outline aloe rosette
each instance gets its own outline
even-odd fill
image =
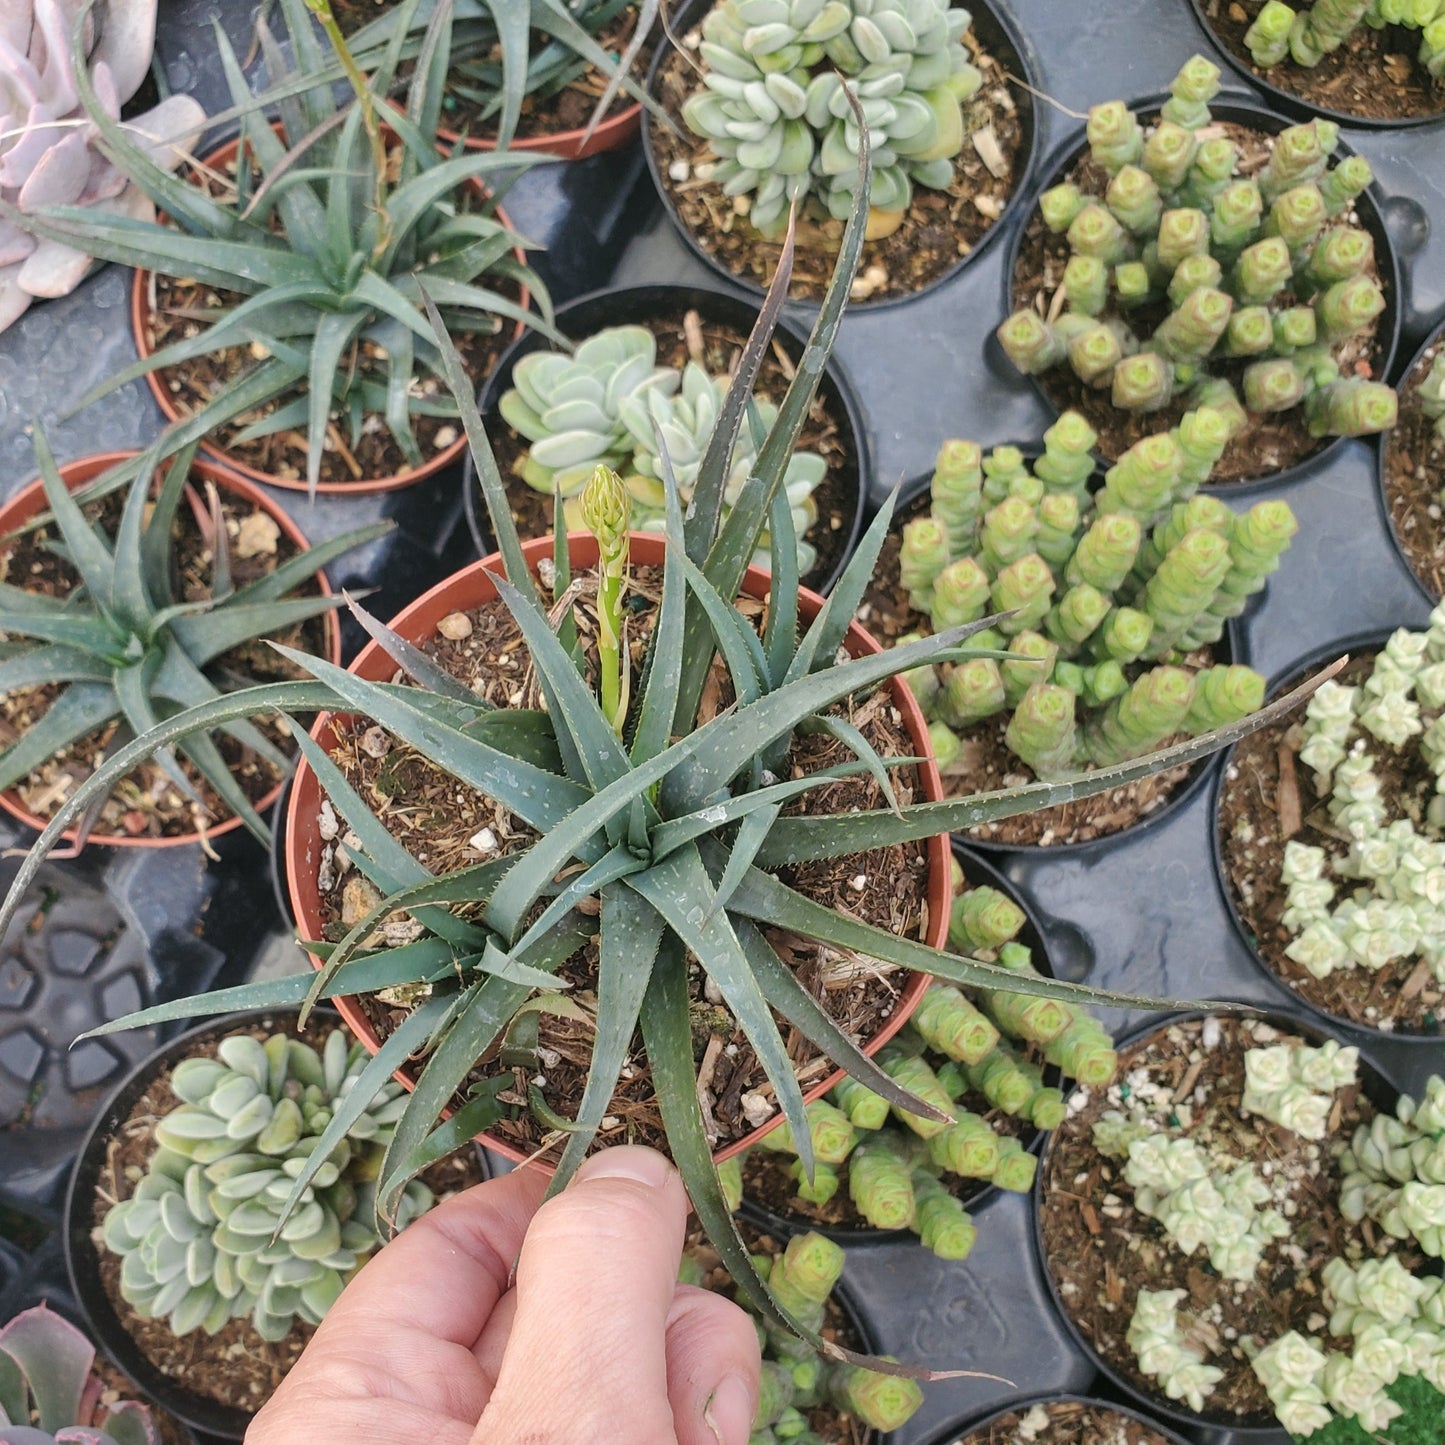
[[[191,487],[189,504],[209,530],[209,585],[203,597],[181,597],[172,535],[186,498],[195,446],[158,465],[155,450],[106,469],[78,496],[67,486],[42,435],[36,434],[36,451],[47,514],[72,575],[66,596],[27,590],[17,581],[0,584],[0,625],[9,639],[0,658],[0,695],[47,684],[60,690],[41,717],[0,754],[0,789],[11,789],[47,761],[94,732],[114,724],[138,736],[179,710],[220,697],[246,679],[234,650],[259,639],[292,635],[297,625],[339,608],[342,599],[298,592],[329,562],[389,530],[390,523],[375,524],[305,549],[240,587],[232,581],[232,549],[215,484],[208,481],[206,497]],[[178,750],[228,809],[261,837],[266,827],[207,730],[180,741]],[[217,728],[282,775],[292,760],[247,717],[237,717]],[[204,813],[197,789],[168,749],[159,758],[172,783]],[[110,528],[96,525],[94,508],[103,496],[123,492],[118,520]]]
[[[1121,411],[1143,415],[1174,404],[1214,406],[1229,418],[1231,438],[1255,415],[1300,410],[1311,437],[1358,436],[1386,430],[1397,418],[1393,389],[1341,370],[1342,347],[1374,325],[1388,303],[1375,267],[1373,237],[1355,222],[1353,205],[1373,179],[1368,162],[1351,154],[1331,166],[1339,126],[1322,119],[1281,130],[1262,170],[1244,167],[1235,141],[1210,131],[1209,103],[1219,90],[1219,68],[1197,55],[1179,71],[1157,121],[1147,125],[1119,100],[1093,106],[1087,122],[1088,154],[1109,179],[1092,190],[1066,179],[1040,195],[1040,213],[1046,232],[1066,238],[1070,255],[1061,280],[1064,309],[1024,306],[1002,323],[997,336],[1016,368],[1030,376],[1065,368]]]
[[[120,1294],[143,1319],[165,1319],[178,1339],[200,1328],[213,1335],[232,1319],[248,1319],[264,1340],[283,1340],[296,1320],[317,1326],[354,1272],[381,1243],[374,1217],[375,1168],[406,1103],[402,1087],[391,1081],[370,1099],[340,1140],[333,1144],[289,1215],[284,1211],[294,1183],[327,1126],[355,1088],[368,1054],[337,1025],[319,1049],[282,1032],[259,1038],[246,1032],[221,1039],[214,1056],[192,1055],[176,1063],[169,1081],[180,1103],[154,1121],[155,1149],[129,1197],[109,1208],[101,1225],[104,1248],[121,1259]],[[413,1180],[401,1197],[396,1222],[399,1229],[434,1202],[425,1185]]]
[[[263,48],[288,147],[260,110],[224,32],[215,40],[243,129],[234,192],[218,198],[161,168],[108,113],[100,92],[77,70],[79,96],[106,157],[174,222],[108,220],[72,206],[46,206],[23,214],[0,200],[0,216],[48,240],[82,246],[103,258],[215,288],[225,299],[200,317],[197,334],[168,345],[110,378],[81,405],[141,375],[239,347],[249,349],[249,363],[178,426],[177,442],[199,439],[259,408],[265,414],[236,433],[235,443],[296,429],[307,434],[306,484],[318,484],[329,426],[343,428],[353,446],[379,420],[411,470],[426,462],[413,428],[413,417],[457,415],[438,377],[439,356],[421,303],[424,290],[458,333],[497,334],[504,322],[550,326],[550,304],[537,276],[512,253],[522,242],[470,188],[505,164],[493,154],[442,158],[433,144],[449,49],[450,11],[437,10],[406,90],[405,109],[380,112],[399,64],[401,34],[369,78],[347,63],[357,98],[339,113],[314,30],[304,0],[285,0],[282,9],[297,62],[290,66],[263,23]],[[521,287],[537,298],[545,315],[529,312],[516,297]],[[351,58],[330,22],[344,63]],[[399,10],[411,14],[418,0],[405,0]]]
[[[1142,439],[1109,468],[1097,494],[1086,492],[1096,434],[1079,412],[1067,412],[1044,435],[1045,450],[1031,470],[1014,447],[997,448],[987,458],[974,442],[946,441],[931,478],[928,511],[904,526],[897,575],[913,607],[936,629],[979,621],[989,610],[1013,614],[974,638],[994,655],[909,674],[945,773],[963,751],[958,732],[999,714],[1007,716],[1004,743],[1041,778],[1145,754],[1176,733],[1204,733],[1256,710],[1264,695],[1264,677],[1244,665],[1183,666],[1192,650],[1221,641],[1227,624],[1267,582],[1298,527],[1288,503],[1269,499],[1241,513],[1198,491],[1226,445],[1230,427],[1224,412],[1207,405],[1185,414],[1176,428]]]
[[[720,526],[726,466],[790,278],[791,245],[746,347],[684,517],[675,486],[667,485],[668,525],[651,647],[619,733],[573,654],[577,629],[563,604],[555,632],[548,612],[571,591],[570,552],[559,540],[545,598],[527,564],[462,363],[435,312],[436,337],[469,437],[506,575],[487,576],[529,651],[546,710],[492,709],[417,646],[361,613],[378,644],[414,683],[375,683],[313,659],[303,664],[316,680],[243,692],[172,719],[111,758],[63,807],[16,874],[11,909],[68,816],[138,755],[255,706],[359,714],[516,817],[521,847],[436,876],[399,844],[317,741],[298,735],[309,768],[354,836],[347,855],[381,898],[339,941],[309,941],[319,970],[166,1004],[106,1028],[261,1004],[271,1006],[401,988],[412,1005],[363,1070],[294,1183],[288,1213],[374,1093],[404,1059],[425,1059],[381,1165],[377,1212],[393,1220],[407,1184],[427,1162],[517,1108],[499,1097],[510,1069],[458,1099],[458,1090],[520,1015],[579,1004],[558,987],[557,971],[595,938],[596,999],[590,1071],[554,1172],[560,1189],[593,1145],[638,1032],[668,1145],[724,1265],[770,1323],[819,1337],[768,1294],[738,1236],[719,1180],[697,1088],[689,955],[754,1051],[810,1175],[815,1167],[802,1090],[773,1008],[842,1069],[898,1107],[946,1125],[950,1115],[904,1088],[831,1019],[767,940],[760,925],[946,980],[1075,1001],[1121,1002],[1116,996],[936,951],[811,899],[785,881],[787,866],[881,849],[1108,787],[1220,746],[1246,725],[1086,777],[953,801],[901,804],[888,775],[917,759],[884,758],[835,706],[911,667],[963,651],[975,627],[958,627],[904,648],[846,658],[840,648],[888,529],[892,506],[886,504],[841,580],[805,630],[798,627],[795,546],[782,480],[831,348],[863,243],[868,190],[866,153],[841,255],[809,344],[818,365],[800,366],[759,453],[752,481]],[[870,775],[888,805],[843,815],[784,815],[787,802],[853,773]],[[772,600],[759,631],[732,606],[764,525],[772,539]],[[791,740],[802,729],[827,731],[841,744],[845,761],[814,776],[789,777]],[[737,701],[705,719],[700,706],[716,655]],[[549,1130],[558,1113],[538,1090],[528,1105]],[[405,929],[376,929],[405,910]],[[616,592],[604,606],[627,611]]]
[[[102,0],[91,8],[74,0],[12,0],[0,16],[0,201],[22,214],[53,205],[73,205],[101,218],[155,219],[153,202],[107,155],[96,127],[80,104],[83,86],[92,86],[113,118],[134,95],[149,71],[155,36],[157,0]],[[35,299],[65,296],[83,280],[92,265],[91,252],[56,239],[40,239],[9,219],[0,218],[0,332],[14,322]],[[162,170],[175,170],[197,141],[205,122],[205,110],[190,96],[174,95],[117,127]]]

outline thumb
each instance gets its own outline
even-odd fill
[[[473,1445],[518,1440],[555,1442],[628,1440],[636,1445],[672,1445],[676,1438],[668,1395],[666,1336],[689,1206],[677,1171],[662,1155],[641,1147],[612,1147],[584,1162],[570,1188],[541,1207],[528,1229],[515,1274],[516,1312],[495,1388],[473,1438]]]

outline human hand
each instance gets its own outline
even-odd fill
[[[546,1179],[527,1168],[468,1190],[424,1215],[369,1261],[331,1309],[298,1363],[251,1425],[245,1445],[412,1445],[746,1445],[756,1405],[760,1350],[746,1312],[717,1294],[676,1283],[689,1206],[677,1170],[659,1154],[640,1147],[613,1147],[586,1160],[568,1190],[543,1205]]]

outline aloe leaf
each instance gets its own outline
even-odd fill
[[[986,624],[983,620],[901,645],[887,651],[846,661],[826,670],[788,683],[744,709],[712,721],[693,735],[700,740],[686,765],[673,770],[663,788],[664,810],[671,814],[694,809],[723,786],[775,739],[790,733],[800,722],[846,696],[878,685],[893,675],[925,661],[936,661],[948,655]]]
[[[726,866],[704,918],[705,923],[719,908],[723,908],[752,863],[781,810],[779,802],[749,812],[743,817],[729,851]]]
[[[724,599],[708,581],[705,575],[684,555],[681,560],[689,587],[703,608],[712,631],[717,648],[722,654],[740,704],[752,704],[763,694],[767,686],[767,665],[762,646],[753,628],[738,612],[731,602]]]
[[[134,734],[141,735],[153,729],[159,721],[151,696],[151,686],[163,660],[157,654],[146,654],[137,661],[116,669],[112,676],[112,685],[123,716]],[[181,768],[171,749],[158,749],[154,760],[187,799],[204,808],[200,793]]]
[[[769,522],[771,550],[768,607],[763,636],[763,649],[767,659],[768,691],[780,687],[787,677],[789,664],[797,648],[798,594],[800,583],[796,533],[786,492],[781,489],[774,495]]]
[[[467,736],[479,738],[511,757],[528,762],[555,776],[562,776],[564,769],[551,718],[547,713],[537,710],[496,709],[482,712],[474,720],[461,724],[461,731]]]
[[[398,1122],[382,1163],[377,1198],[377,1214],[382,1221],[394,1219],[400,1194],[413,1175],[411,1166],[419,1145],[477,1063],[500,1036],[526,997],[529,990],[499,978],[489,978],[475,989],[423,1069],[405,1113]],[[553,973],[578,950],[592,930],[591,920],[570,921],[539,942],[528,962],[544,972]]]
[[[3,604],[10,600],[0,594],[0,630],[7,634],[22,636],[75,648],[109,660],[116,660],[123,654],[124,642],[104,621],[97,617],[26,606],[23,611]]]
[[[220,695],[219,691],[185,655],[173,639],[167,639],[160,666],[151,684],[152,695],[189,707],[208,701]],[[247,719],[223,725],[223,730],[282,772],[289,771],[292,760]]]
[[[0,755],[0,789],[12,787],[57,753],[113,719],[121,712],[119,700],[110,683],[77,682],[72,684],[54,701],[41,719],[18,738],[12,746]]]
[[[484,700],[437,663],[434,659],[381,622],[347,593],[344,601],[364,629],[402,670],[424,689],[469,705],[488,707]]]
[[[304,76],[313,76],[323,69],[331,57],[323,51],[303,0],[280,0],[295,55],[295,70]],[[335,110],[335,103],[329,87],[312,84],[300,93],[307,120],[312,127],[322,123]]]
[[[230,563],[230,549],[219,494],[213,482],[207,480],[206,487],[212,526],[212,577],[209,600],[216,602],[226,601],[234,592]]]
[[[784,1116],[790,1126],[806,1175],[811,1178],[813,1167],[811,1137],[800,1089],[788,1052],[726,914],[700,915],[698,903],[711,892],[711,882],[694,845],[678,850],[643,873],[626,878],[625,884],[644,898],[691,951],[720,990],[729,1010],[747,1037],[774,1090]]]
[[[425,137],[435,136],[438,132],[449,57],[452,49],[453,11],[451,0],[436,0],[410,79],[406,108],[408,116]],[[397,64],[413,11],[399,20],[388,58],[393,70]],[[427,152],[434,154],[430,145]]]
[[[115,560],[110,547],[83,513],[62,478],[42,429],[36,425],[33,441],[43,489],[58,529],[68,550],[69,559],[93,599],[103,605],[111,600],[114,584]]]
[[[500,111],[496,144],[499,151],[508,149],[515,134],[526,92],[526,75],[528,66],[530,9],[517,6],[508,0],[484,0],[496,29],[496,42],[502,82],[499,98]]]
[[[549,1196],[564,1188],[584,1159],[607,1112],[622,1069],[630,1052],[644,997],[664,931],[664,921],[643,899],[625,887],[611,886],[603,889],[598,965],[598,982],[595,1038],[584,1093],[577,1112],[576,1129],[568,1139],[549,1190]]]
[[[19,689],[47,683],[72,683],[77,682],[108,683],[113,670],[82,649],[53,643],[34,647],[0,662],[0,694],[7,694]]]
[[[568,536],[565,526],[557,526],[555,520],[564,513],[560,486],[553,486],[553,561],[552,606],[554,615],[568,592],[572,582]],[[578,642],[575,614],[572,606],[567,606],[562,613],[556,632],[559,643],[567,653],[578,673],[585,678],[585,660]]]
[[[387,384],[384,413],[388,429],[407,456],[420,456],[411,424],[412,406],[411,383],[415,373],[415,338],[410,329],[400,326],[387,351]]]
[[[441,358],[444,378],[456,401],[487,510],[493,535],[503,558],[508,578],[540,613],[545,613],[523,553],[508,500],[464,364],[444,325],[434,302],[423,286],[419,288]]]
[[[845,570],[809,628],[787,668],[785,678],[790,681],[825,666],[835,658],[872,578],[875,565],[889,531],[898,495],[896,488],[883,502]]]
[[[343,604],[341,598],[329,594],[252,603],[232,603],[207,613],[178,617],[171,624],[172,635],[196,664],[202,666],[245,642],[289,629],[299,623],[335,610]],[[304,658],[309,654],[297,653]]]
[[[594,864],[568,879],[559,892],[509,951],[514,958],[524,952],[536,942],[540,936],[556,925],[578,904],[615,882],[648,866],[647,858],[634,855],[627,847],[616,846]]]
[[[1127,994],[1015,972],[1004,967],[934,950],[915,940],[899,936],[818,904],[755,867],[735,889],[729,909],[758,921],[904,968],[972,986],[1000,989],[1040,997],[1119,1008],[1211,1008],[1219,1006],[1206,1001],[1182,1001]]]
[[[940,1121],[949,1117],[896,1083],[838,1027],[778,955],[755,923],[739,916],[731,921],[769,1005],[804,1035],[827,1058],[902,1110]]]
[[[593,110],[584,133],[581,144],[585,146],[607,114],[614,100],[625,84],[658,16],[660,0],[641,0],[637,7],[634,29],[628,44],[609,75],[607,83]],[[651,97],[647,97],[650,110],[652,107]]]
[[[227,765],[211,738],[203,733],[197,733],[177,744],[180,750],[198,770],[225,804],[263,845],[270,842],[269,830]],[[163,760],[164,754],[158,756],[158,761]]]
[[[489,1131],[506,1116],[509,1107],[498,1100],[497,1095],[513,1082],[509,1075],[498,1079],[485,1081],[473,1087],[473,1095],[465,1105],[439,1124],[426,1137],[397,1167],[398,1176],[403,1174],[408,1182],[437,1162],[465,1147],[479,1134]]]
[[[149,482],[154,463],[153,457],[149,465],[132,485],[126,495],[121,518],[115,534],[115,550],[111,571],[111,587],[107,601],[111,611],[124,620],[127,627],[138,635],[146,636],[154,609],[172,601],[169,585],[154,594],[147,581],[142,546],[151,488]]]
[[[1296,708],[1343,666],[1343,658],[1277,700],[1239,722],[1133,760],[1059,780],[976,794],[968,797],[909,805],[899,815],[880,810],[824,818],[792,817],[780,819],[759,858],[759,867],[776,868],[968,829],[973,826],[1093,796],[1136,779],[1200,759],[1269,724]]]
[[[528,278],[529,289],[541,307],[543,315],[512,301],[500,293],[451,277],[443,272],[428,271],[425,280],[426,288],[438,305],[464,309],[469,312],[479,312],[515,321],[559,344],[568,340],[552,323],[547,313],[549,306],[544,305],[545,293],[532,278]],[[499,264],[493,269],[500,274],[508,269]]]
[[[325,441],[342,357],[368,319],[365,311],[325,312],[320,316],[312,341],[308,390],[307,486],[309,498],[314,499],[319,481]]]
[[[352,203],[352,190],[355,183],[353,160],[358,156],[362,129],[362,115],[359,108],[353,106],[347,115],[336,143],[336,166],[325,181],[327,251],[333,265],[343,266],[354,251],[354,215]]]
[[[541,0],[532,8],[531,23],[557,38],[570,51],[586,59],[589,64],[609,77],[620,76],[620,85],[634,98],[661,115],[660,107],[630,76],[619,60],[600,45],[595,37],[580,25],[561,0]],[[638,28],[643,25],[643,16],[649,8],[656,9],[650,0],[642,0],[639,10]]]
[[[272,570],[237,590],[227,605],[243,605],[277,600],[308,580],[339,557],[392,532],[396,522],[384,519],[323,542],[317,543],[281,562]],[[469,700],[481,704],[473,694]]]
[[[681,676],[687,591],[681,564],[685,551],[684,528],[680,499],[664,439],[660,430],[656,433],[663,462],[666,525],[661,600],[650,645],[642,693],[642,700],[631,752],[634,763],[664,750],[670,738]]]
[[[280,1212],[277,1233],[295,1208],[302,1194],[332,1151],[371,1104],[393,1073],[414,1053],[425,1047],[456,1015],[469,996],[463,994],[429,999],[415,1008],[401,1020],[356,1077],[347,1093],[334,1101],[332,1118],[312,1148]]]
[[[902,815],[885,763],[860,730],[842,718],[824,714],[800,725],[800,731],[807,732],[817,730],[826,732],[848,748],[865,765],[887,801],[892,812]]]

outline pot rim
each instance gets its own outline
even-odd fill
[[[994,0],[973,0],[969,7],[976,27],[980,20],[995,33],[985,46],[991,53],[1010,49],[1009,68],[1016,62],[1023,84],[1015,86],[1014,100],[1026,132],[1012,190],[1000,215],[970,250],[924,286],[905,295],[848,303],[848,311],[874,313],[900,307],[927,295],[956,278],[1008,228],[1021,228],[1020,218],[1028,214],[1022,202],[1028,194],[1040,159],[1042,128],[1034,111],[1034,96],[1041,93],[1038,63],[1032,47],[1008,8]],[[649,117],[642,116],[640,126],[648,171],[667,216],[689,251],[717,277],[760,303],[766,290],[751,279],[733,274],[699,241],[681,219],[669,189],[663,184]],[[687,0],[671,22],[673,33],[680,36],[701,20],[704,8],[714,0]],[[646,92],[654,101],[662,65],[672,47],[670,41],[658,47],[648,71]],[[802,298],[789,298],[785,304],[800,314],[817,315],[821,302]],[[993,56],[1003,64],[1005,57]]]
[[[1187,1445],[1186,1441],[1171,1428],[1130,1405],[1108,1400],[1095,1396],[1072,1393],[1043,1392],[1023,1396],[997,1406],[987,1408],[987,1413],[964,1417],[960,1424],[942,1429],[936,1436],[930,1437],[929,1445],[960,1445],[1011,1413],[1024,1413],[1037,1405],[1064,1404],[1082,1404],[1114,1412],[1145,1425],[1156,1432],[1171,1445]]]
[[[403,489],[438,475],[457,462],[468,446],[464,430],[459,424],[456,440],[411,471],[355,481],[318,481],[316,495],[356,496]],[[208,436],[200,441],[199,450],[212,465],[254,483],[309,494],[311,490],[304,478],[284,478],[234,458]],[[130,298],[130,316],[133,336],[140,359],[149,358],[155,351],[147,335],[146,322],[152,311],[148,294],[155,273],[145,268],[133,271]],[[187,417],[175,404],[159,370],[146,371],[143,378],[168,424],[180,423]],[[238,151],[242,138],[239,134],[209,152],[200,163],[206,167],[220,167]],[[531,292],[522,285],[517,303],[530,312]],[[515,229],[502,207],[494,207],[494,216],[509,230]],[[475,177],[463,183],[485,197],[486,190]],[[520,321],[513,323],[513,340],[523,336],[528,328]],[[519,245],[511,252],[518,262],[525,264],[525,254]],[[272,127],[280,133],[283,123],[273,120]]]
[[[1432,593],[1408,556],[1394,520],[1389,500],[1387,466],[1390,443],[1397,429],[1392,429],[1373,438],[1376,452],[1376,497],[1392,547],[1416,587],[1434,608],[1443,598]],[[1433,349],[1445,347],[1445,321],[1434,329],[1417,350],[1405,367],[1396,388],[1397,394],[1403,395],[1404,388],[1423,363],[1427,353]]]
[[[1258,974],[1313,1020],[1315,1028],[1334,1029],[1384,1043],[1440,1044],[1445,1038],[1445,1021],[1439,1033],[1423,1034],[1368,1025],[1331,1013],[1294,988],[1264,960],[1239,911],[1221,845],[1220,815],[1227,772],[1239,748],[1236,742],[1224,753],[1222,765],[1217,769],[1210,796],[1210,846],[1216,885],[1225,905],[1233,930]],[[1313,649],[1279,671],[1267,684],[1267,700],[1279,696],[1293,679],[1312,672],[1343,655],[1378,651],[1397,628],[1388,628],[1353,634]]]
[[[1043,1204],[1051,1152],[1058,1136],[1056,1131],[1049,1137],[1042,1154],[1031,1197],[1032,1233],[1036,1260],[1044,1278],[1055,1314],[1062,1320],[1071,1339],[1115,1390],[1148,1416],[1162,1417],[1178,1430],[1224,1432],[1247,1445],[1276,1445],[1283,1435],[1276,1418],[1251,1423],[1188,1411],[1166,1397],[1149,1394],[1126,1379],[1099,1352],[1067,1309],[1050,1265],[1043,1238]],[[1250,1003],[1251,1018],[1315,1042],[1338,1038],[1338,1032],[1286,1006],[1262,1008]],[[1124,1034],[1115,1045],[1120,1054],[1168,1028],[1212,1016],[1245,1017],[1222,1010],[1185,1010],[1163,1013]],[[1389,1109],[1402,1090],[1376,1063],[1362,1053],[1359,1060],[1361,1089],[1377,1110]],[[1391,1105],[1382,1102],[1389,1096]]]
[[[1259,74],[1229,48],[1215,31],[1204,12],[1203,0],[1190,0],[1191,12],[1211,47],[1242,81],[1258,91],[1287,114],[1298,116],[1303,121],[1322,118],[1356,129],[1387,131],[1416,128],[1445,122],[1445,108],[1432,114],[1394,118],[1370,117],[1319,105]]]
[[[1399,256],[1383,215],[1385,192],[1377,177],[1355,202],[1361,229],[1368,231],[1374,243],[1376,271],[1386,303],[1376,335],[1379,357],[1375,379],[1383,382],[1390,375],[1402,334],[1405,301]],[[1023,222],[1013,231],[1003,275],[1005,318],[1017,308],[1014,277],[1028,225],[1037,210],[1039,197],[1087,151],[1088,144],[1083,127],[1075,127],[1043,157]],[[1338,436],[1326,439],[1324,445],[1280,471],[1246,479],[1208,483],[1200,490],[1224,499],[1232,497],[1249,498],[1303,481],[1321,470],[1349,444],[1362,438]],[[1256,96],[1224,90],[1209,106],[1211,115],[1272,136],[1300,121],[1279,115],[1265,107]],[[1054,421],[1065,411],[1049,394],[1040,375],[1017,375],[1032,388]],[[1128,103],[1135,115],[1154,116],[1169,98],[1167,91]],[[1342,137],[1332,154],[1339,159],[1357,153]],[[995,335],[988,340],[1011,373],[1017,371],[1003,354]]]
[[[310,550],[311,543],[287,512],[249,480],[214,464],[207,457],[195,456],[190,471],[264,510],[301,553]],[[203,838],[208,841],[241,828],[243,819],[233,814],[203,834],[194,832],[159,838],[92,832],[87,843],[120,848],[155,848],[194,844]],[[131,450],[98,453],[62,464],[58,470],[71,491],[81,487],[107,469],[141,454]],[[0,507],[0,538],[42,508],[31,504],[45,495],[39,478],[27,483]],[[0,791],[0,808],[37,833],[44,831],[47,821],[25,808],[14,788]],[[334,614],[323,614],[327,637],[326,659],[339,666],[341,657],[341,632]],[[284,776],[253,805],[261,815],[274,805],[286,781]],[[324,596],[335,596],[323,569],[313,573]],[[72,826],[62,836],[73,845],[78,831]]]
[[[191,1026],[156,1048],[130,1070],[108,1096],[85,1133],[68,1178],[63,1205],[63,1245],[69,1284],[94,1341],[142,1394],[192,1428],[232,1441],[241,1441],[254,1414],[195,1393],[161,1370],[142,1352],[122,1322],[98,1278],[100,1254],[91,1237],[90,1209],[108,1140],[158,1073],[178,1062],[202,1039],[221,1037],[236,1029],[283,1020],[294,1022],[299,1011],[282,1007],[231,1012]],[[319,1005],[323,1018],[336,1018],[334,1009]]]
[[[736,324],[746,334],[758,316],[753,301],[713,284],[650,283],[620,288],[599,288],[573,298],[556,309],[556,325],[565,335],[571,318],[597,313],[600,325],[586,324],[587,333],[624,321],[600,322],[600,318],[620,309],[655,315],[672,303],[708,308],[721,323]],[[819,386],[820,399],[824,384],[830,385],[848,428],[857,477],[853,507],[844,548],[837,565],[811,589],[826,597],[851,559],[863,531],[872,466],[868,435],[857,394],[836,354],[826,360]],[[517,362],[534,351],[552,346],[548,338],[534,331],[516,337],[502,353],[480,388],[477,405],[485,424],[501,422],[497,409],[505,380],[509,383]],[[494,550],[484,520],[473,458],[469,448],[463,456],[462,501],[467,528],[479,555],[488,555]],[[778,318],[773,340],[781,334],[801,358],[808,340],[785,314]]]
[[[312,932],[320,921],[311,896],[315,891],[314,867],[303,878],[300,861],[309,845],[302,814],[313,813],[320,789],[314,773],[303,761],[298,765],[286,827],[285,851],[288,894],[300,928]],[[425,593],[392,619],[390,625],[406,637],[412,623],[453,606],[452,597],[484,598],[491,588],[486,573],[506,571],[499,553],[457,571]],[[941,834],[929,838],[924,846],[928,866],[926,946],[938,949],[946,938],[951,881],[947,839]],[[919,740],[919,775],[924,797],[935,801],[942,792],[936,766],[926,745],[926,729],[916,703],[902,682],[890,678],[889,688],[911,734]],[[891,1012],[863,1048],[871,1054],[902,1028],[932,977],[912,972]],[[374,1029],[353,998],[341,997],[331,1001],[357,1036],[373,1053],[380,1045]],[[665,540],[656,534],[631,533],[632,557],[641,565],[660,564]],[[351,663],[350,670],[364,676],[368,668],[382,670],[389,677],[395,668],[378,643],[371,640]],[[576,567],[593,565],[597,543],[589,533],[568,533]],[[714,1152],[717,1163],[733,1155],[782,1122],[779,1113],[764,1126]],[[553,540],[550,536],[523,542],[523,552],[530,566],[552,555]],[[478,1141],[506,1157],[520,1161],[529,1157],[507,1142],[482,1133]],[[756,596],[766,596],[769,575],[749,567],[742,587]],[[856,623],[850,623],[848,640],[863,653],[882,650]],[[837,1069],[805,1092],[805,1099],[818,1098],[844,1075]],[[317,719],[310,733],[323,746],[334,715],[327,712]],[[799,588],[799,598],[804,608],[823,605],[817,594]],[[402,1066],[393,1076],[410,1090],[416,1077]],[[309,954],[315,967],[321,962]]]
[[[951,856],[961,864],[969,887],[992,886],[1005,894],[1022,912],[1026,921],[1017,938],[1029,947],[1043,974],[1052,979],[1056,977],[1049,957],[1048,938],[1032,900],[986,856],[976,852],[956,835],[951,835]],[[896,1243],[916,1243],[918,1236],[909,1229],[881,1229],[870,1226],[850,1228],[779,1214],[745,1196],[737,1213],[755,1226],[788,1236],[815,1232],[846,1246],[867,1247]],[[988,1182],[962,1202],[971,1216],[1005,1193],[997,1185]],[[1020,1137],[1027,1136],[1026,1152],[1039,1156],[1049,1131],[1028,1125]]]

